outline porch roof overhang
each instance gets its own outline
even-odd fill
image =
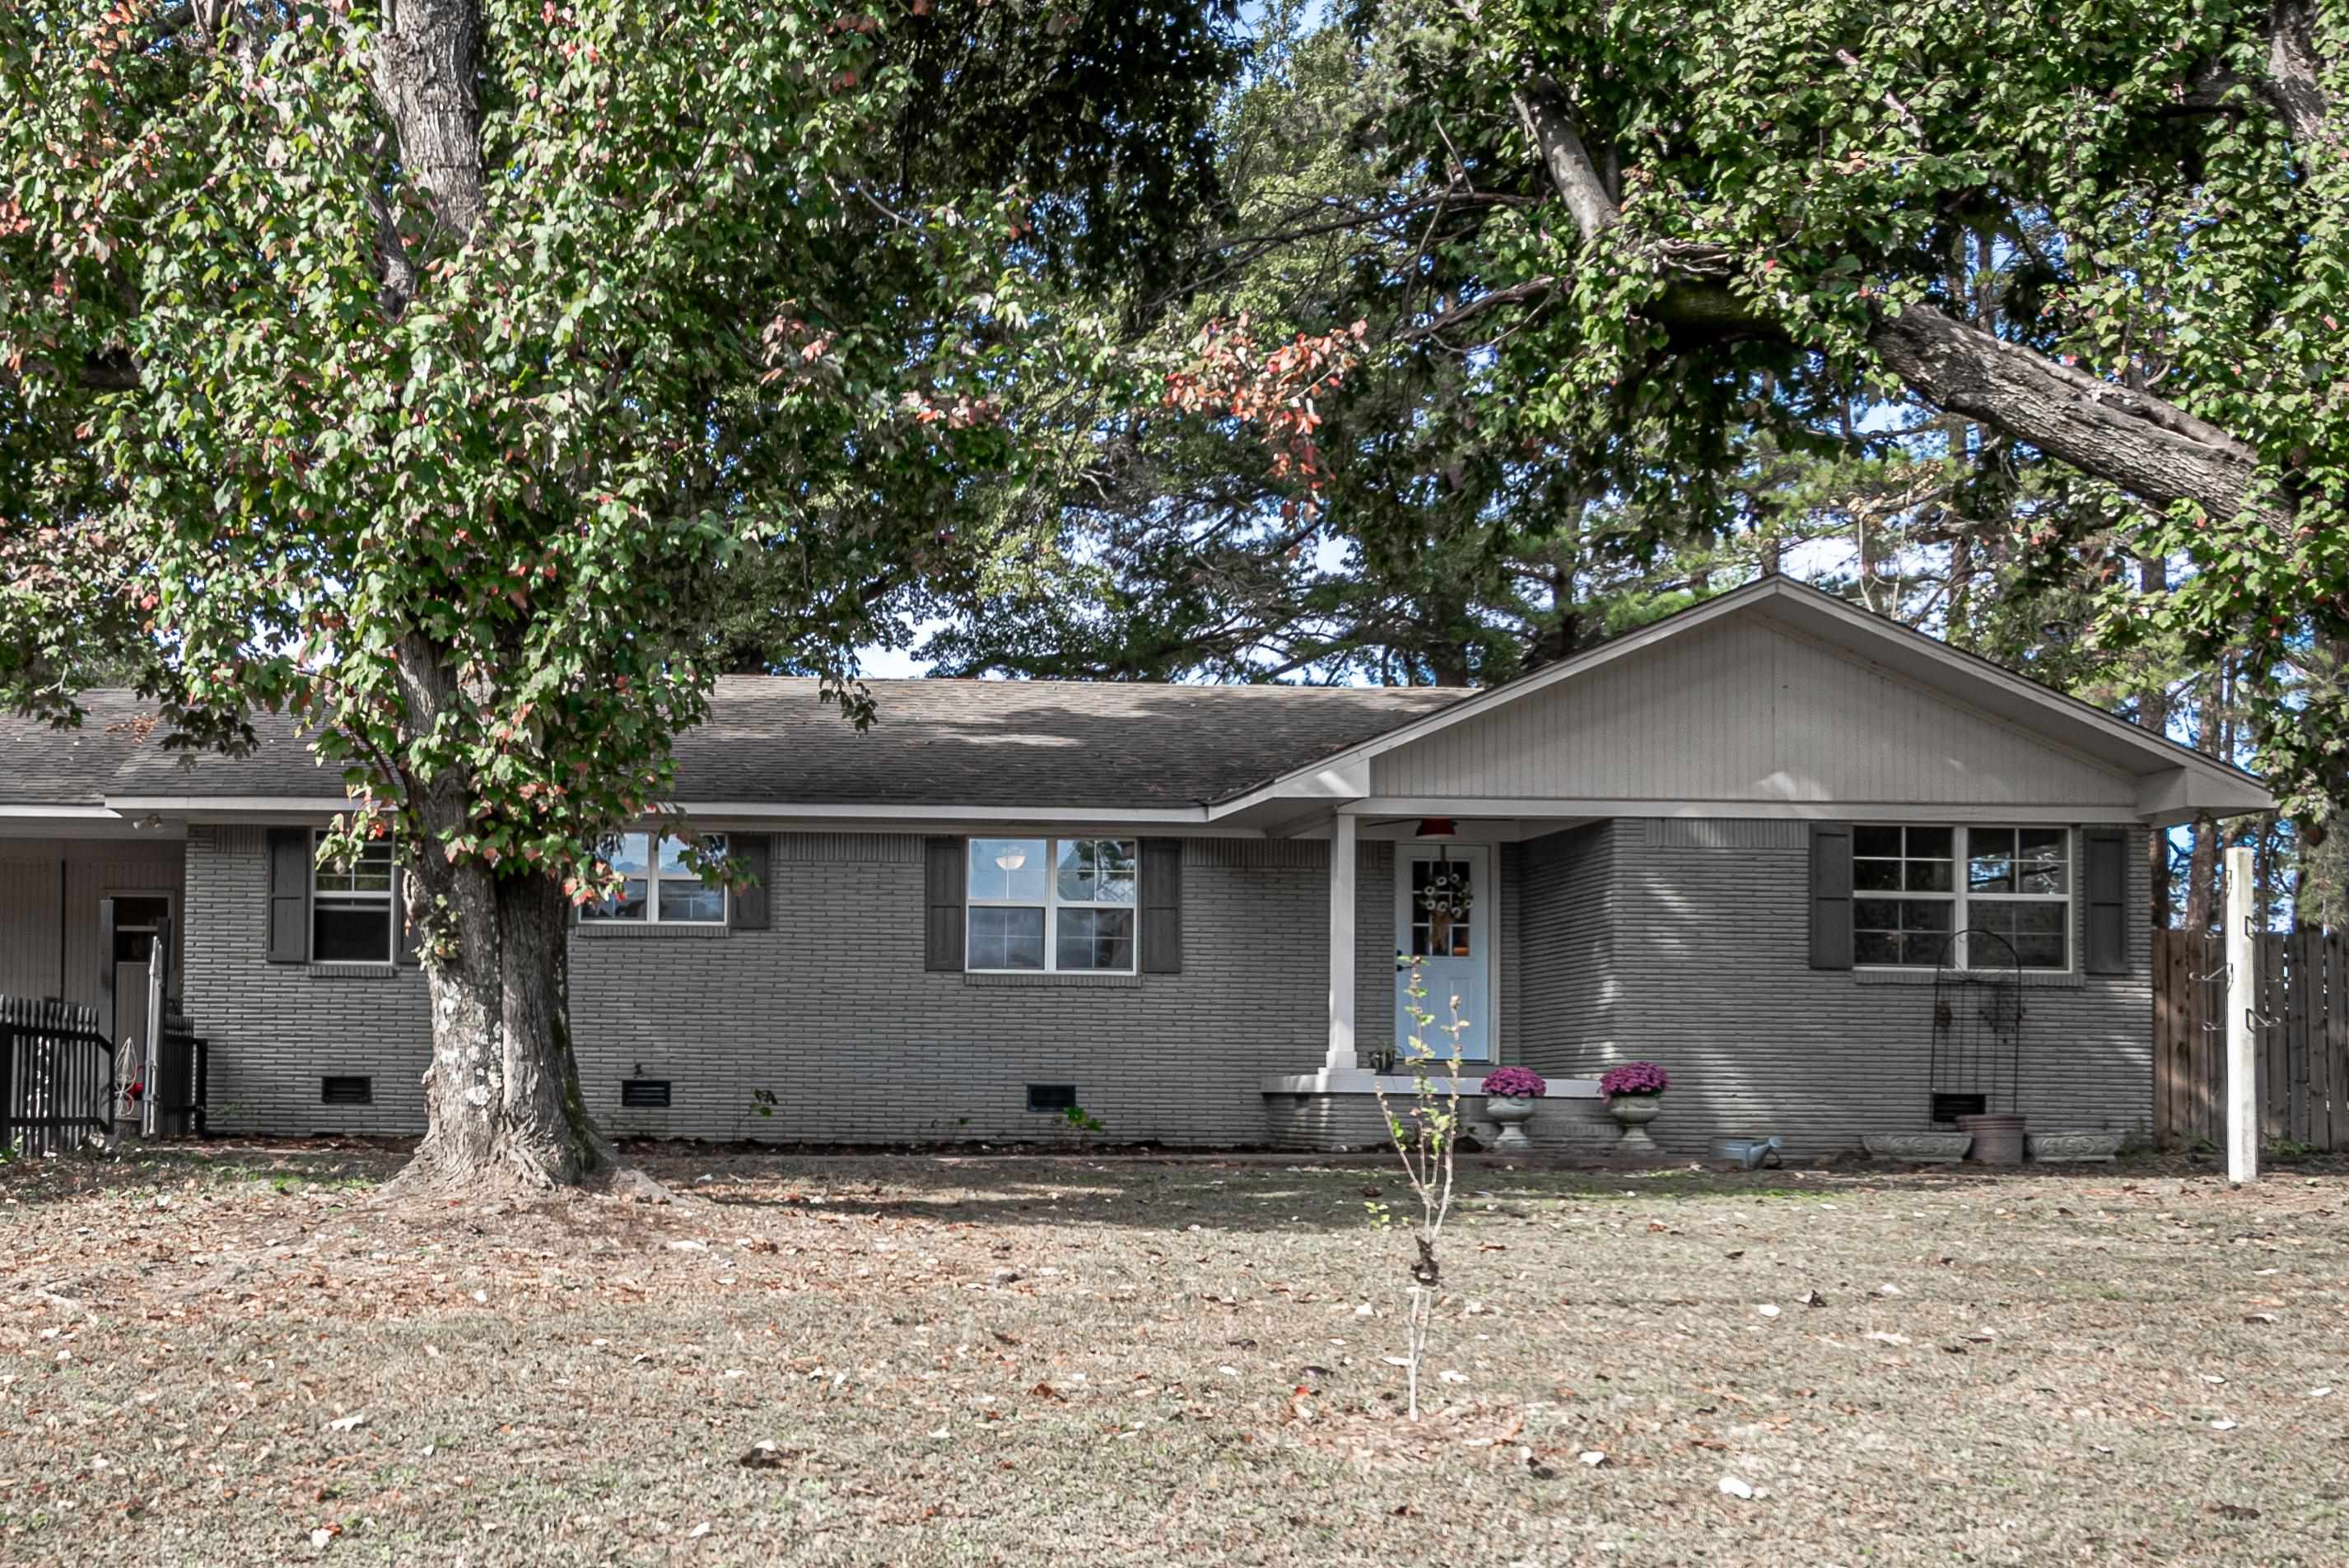
[[[126,839],[174,840],[185,837],[185,820],[125,814],[105,805],[68,803],[0,803],[0,839],[20,840],[30,839]]]

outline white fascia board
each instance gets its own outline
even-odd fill
[[[29,804],[0,804],[0,820],[57,820],[83,822],[121,820],[121,813],[105,805]]]
[[[1251,790],[1204,809],[1207,820],[1219,820],[1270,801],[1299,800],[1340,802],[1366,796],[1370,789],[1370,753],[1356,756],[1350,754],[1288,773]]]
[[[1342,813],[1362,816],[1447,816],[1463,821],[1482,819],[1568,819],[1577,821],[1605,818],[1747,819],[1940,823],[2101,824],[2134,819],[2141,814],[2127,804],[1981,802],[1968,803],[1904,801],[1620,799],[1480,799],[1452,797],[1374,797],[1339,807]]]
[[[1206,808],[1197,806],[1129,809],[1050,806],[893,805],[886,802],[854,803],[713,801],[677,801],[667,811],[645,819],[649,824],[673,816],[705,822],[818,831],[902,828],[912,830],[1033,824],[1052,827],[1154,828],[1174,832],[1211,830]],[[321,819],[354,809],[356,801],[326,798],[202,797],[119,797],[95,810],[108,816],[155,813],[176,818],[226,821],[301,820]],[[1258,838],[1262,830],[1226,827],[1212,830],[1216,836]]]
[[[674,814],[709,820],[724,819],[758,823],[783,821],[834,825],[855,822],[1097,824],[1124,826],[1205,826],[1209,820],[1206,809],[1199,806],[1167,808],[1116,808],[1059,806],[892,805],[885,801],[823,804],[709,801],[679,801]]]
[[[181,818],[229,820],[266,818],[302,819],[325,817],[354,810],[359,803],[348,798],[231,796],[120,796],[108,798],[108,809],[123,815],[157,814]]]

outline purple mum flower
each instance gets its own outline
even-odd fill
[[[1670,1080],[1664,1069],[1653,1063],[1640,1061],[1618,1066],[1608,1070],[1599,1081],[1604,1097],[1658,1095],[1668,1089]]]

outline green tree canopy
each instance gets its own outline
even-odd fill
[[[612,880],[591,846],[666,800],[672,738],[703,716],[728,604],[761,603],[752,635],[773,660],[835,671],[891,587],[921,572],[964,573],[987,535],[956,526],[974,480],[1022,460],[1004,389],[1081,366],[1086,333],[1038,331],[1038,311],[1175,242],[1213,202],[1200,124],[1231,60],[1224,16],[1213,6],[918,0],[886,11],[739,0],[386,0],[385,5],[40,0],[0,19],[0,696],[69,720],[78,685],[126,668],[186,745],[245,744],[256,709],[292,710],[354,797],[337,850],[388,831],[411,870],[409,915],[422,928],[437,1033],[423,1174],[570,1181],[606,1159],[579,1108],[565,1026],[562,959],[566,906]]]

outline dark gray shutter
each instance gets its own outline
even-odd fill
[[[273,963],[305,963],[309,954],[310,893],[314,853],[311,830],[305,828],[271,828],[267,830],[268,895],[267,960]]]
[[[965,966],[964,901],[966,882],[967,841],[958,837],[938,837],[926,840],[926,970],[939,972],[960,972]]]
[[[2128,831],[2120,827],[2091,827],[2083,830],[2085,922],[2084,930],[2084,970],[2094,975],[2127,974],[2127,884]]]
[[[1854,965],[1851,828],[1847,823],[1815,822],[1810,824],[1809,899],[1810,903],[1809,967],[1824,970],[1848,970]]]
[[[1180,974],[1183,965],[1183,840],[1154,837],[1140,842],[1141,971],[1153,974]]]
[[[733,855],[744,862],[753,881],[747,886],[734,888],[730,893],[730,924],[735,930],[766,930],[771,928],[770,886],[773,859],[773,841],[769,835],[736,835],[729,841]]]
[[[393,876],[392,916],[396,931],[395,951],[397,963],[414,965],[420,962],[419,941],[420,934],[409,922],[408,911],[409,873],[403,866],[396,866]]]

